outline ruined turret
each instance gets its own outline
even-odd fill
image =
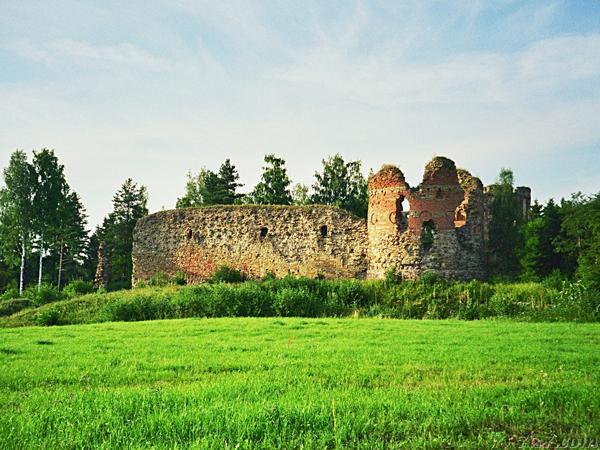
[[[387,270],[396,262],[398,250],[398,240],[400,233],[406,229],[406,216],[403,210],[403,202],[409,188],[402,172],[398,167],[391,165],[384,165],[379,171],[370,177],[368,187],[369,195],[368,218],[369,267],[368,277],[373,278],[382,278]]]
[[[420,235],[424,230],[428,233],[431,229],[436,231],[453,229],[455,225],[455,211],[464,199],[464,192],[460,185],[454,161],[444,157],[435,157],[426,165],[422,183],[412,193],[410,197],[411,211],[408,224],[411,231]]]
[[[107,289],[110,278],[110,269],[107,251],[106,241],[102,241],[99,245],[98,252],[98,261],[96,273],[94,281],[94,288],[101,288]]]

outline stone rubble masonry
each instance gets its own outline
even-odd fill
[[[220,206],[163,211],[140,219],[134,231],[133,262],[134,266],[133,283],[147,280],[159,271],[173,276],[181,270],[190,282],[199,282],[207,279],[222,265],[237,268],[253,279],[271,273],[279,277],[289,274],[309,277],[382,279],[391,269],[406,279],[416,279],[429,270],[449,279],[465,280],[485,277],[490,194],[486,192],[480,180],[465,170],[456,168],[454,162],[444,157],[436,157],[426,165],[422,183],[410,188],[398,166],[386,165],[369,179],[369,203],[367,221],[337,208],[326,206],[260,206],[256,205]],[[531,192],[529,188],[520,187],[514,192],[526,218],[529,211]]]
[[[251,278],[258,278],[270,273],[280,278],[289,273],[298,276],[336,278],[365,278],[367,268],[366,221],[340,209],[326,206],[272,206],[242,205],[237,206],[220,206],[162,211],[139,220],[134,231],[133,265],[133,283],[148,279],[158,272],[174,275],[179,271],[184,272],[189,282],[197,282],[208,279],[220,266],[225,265],[239,269]]]
[[[101,287],[107,289],[110,278],[110,268],[108,256],[107,251],[107,246],[105,241],[101,241],[99,245],[98,252],[98,261],[97,268],[94,280],[94,287],[99,288]]]

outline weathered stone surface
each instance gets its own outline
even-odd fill
[[[399,169],[385,166],[369,179],[369,212],[368,235],[369,278],[382,278],[391,267],[406,279],[418,278],[424,271],[432,270],[449,279],[463,279],[480,278],[484,276],[485,260],[483,227],[484,209],[483,183],[465,171],[456,169],[454,162],[446,158],[436,157],[426,166],[422,184],[414,188],[409,187]],[[404,199],[408,200],[410,210],[406,215],[401,206]],[[424,242],[427,237],[432,242]]]
[[[320,275],[329,278],[383,278],[391,268],[406,279],[416,279],[426,271],[434,271],[448,279],[463,279],[482,278],[485,274],[491,194],[484,191],[481,181],[465,170],[456,168],[454,162],[446,158],[436,157],[426,165],[422,183],[412,189],[398,167],[386,165],[369,179],[369,204],[367,220],[360,219],[342,210],[326,206],[221,206],[164,211],[142,218],[135,228],[133,255],[134,270],[133,283],[148,279],[158,271],[173,275],[178,271],[184,272],[190,282],[199,281],[209,278],[219,266],[226,265],[240,269],[250,277],[261,277],[270,272],[277,276],[292,274],[312,277]],[[519,187],[515,194],[526,219],[529,209],[531,194],[529,188]],[[405,199],[409,206],[409,211],[402,210]]]
[[[110,278],[110,267],[108,258],[106,242],[102,241],[99,245],[98,252],[98,260],[97,269],[94,280],[94,287],[99,288],[101,287],[107,289]]]
[[[134,268],[133,283],[147,279],[159,271],[173,275],[179,270],[185,273],[189,281],[200,281],[210,277],[219,266],[224,265],[240,269],[250,277],[261,277],[270,272],[279,277],[287,274],[333,278],[364,278],[366,274],[366,225],[365,221],[337,208],[322,206],[218,206],[214,207],[181,209],[161,212],[142,218],[135,227],[133,256]]]

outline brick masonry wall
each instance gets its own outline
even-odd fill
[[[224,265],[240,269],[250,277],[256,278],[264,276],[268,271],[281,278],[289,273],[311,277],[321,275],[327,278],[362,278],[366,277],[367,263],[366,221],[339,209],[325,206],[218,206],[214,207],[182,209],[158,212],[139,220],[134,232],[133,262],[134,266],[133,283],[148,279],[158,272],[163,272],[173,276],[178,270],[184,272],[191,283],[209,278],[219,266]]]

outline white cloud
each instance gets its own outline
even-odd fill
[[[258,180],[263,154],[274,152],[285,156],[293,179],[309,183],[322,158],[336,152],[364,161],[364,166],[376,168],[384,162],[400,163],[412,184],[418,183],[425,162],[434,154],[446,154],[490,182],[500,166],[525,165],[553,153],[600,144],[600,36],[599,32],[524,40],[520,47],[438,51],[459,27],[465,27],[465,38],[478,31],[479,17],[489,6],[479,2],[351,2],[337,9],[320,2],[266,4],[262,2],[181,2],[127,4],[128,11],[97,6],[97,16],[73,7],[78,25],[69,27],[62,15],[52,15],[59,25],[46,36],[23,24],[24,34],[0,35],[0,49],[16,61],[26,60],[36,68],[25,78],[0,83],[0,156],[3,161],[14,148],[55,147],[66,165],[71,183],[82,195],[95,224],[109,211],[112,194],[129,175],[150,188],[152,208],[171,207],[184,186],[186,172],[205,165],[214,168],[227,156],[235,160],[248,189]],[[546,26],[558,11],[558,5],[539,10],[533,35]],[[449,10],[447,20],[431,20],[432,10],[440,5]],[[521,180],[532,185],[545,176],[531,172]],[[556,195],[552,189],[572,190],[564,184],[537,195]],[[94,34],[81,31],[85,23],[94,23]],[[108,28],[110,39],[96,31]]]

